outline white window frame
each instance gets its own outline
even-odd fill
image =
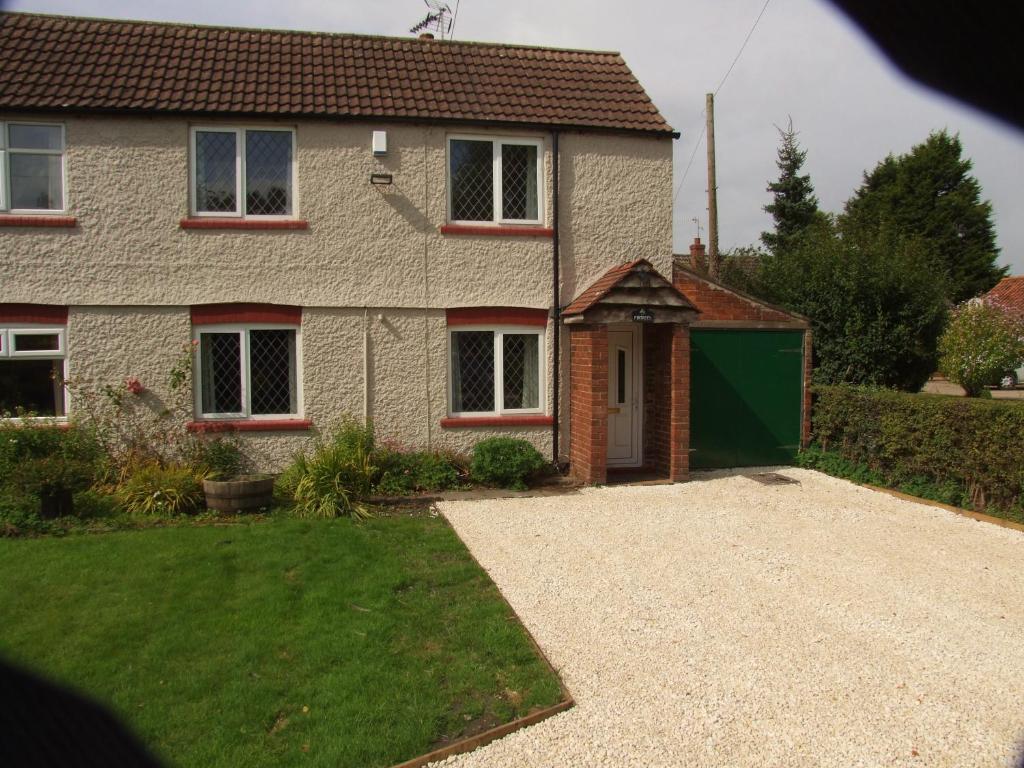
[[[36,359],[61,361],[61,375],[66,382],[68,378],[68,358],[66,350],[66,325],[56,325],[25,323],[0,328],[0,360],[27,360]],[[18,335],[54,335],[58,336],[58,350],[39,350],[16,352],[14,346],[14,337]],[[65,422],[70,412],[70,391],[64,386],[63,396],[64,414],[59,416],[48,416],[30,417],[32,422]],[[12,421],[10,419],[0,418],[0,423]],[[15,421],[23,421],[16,416]]]
[[[190,127],[189,144],[190,159],[189,164],[189,189],[190,215],[194,217],[223,218],[239,218],[265,220],[292,220],[298,217],[297,149],[296,128],[288,126],[230,125],[198,125]],[[278,215],[250,214],[245,213],[246,184],[245,145],[247,131],[259,131],[289,133],[291,137],[291,214]],[[235,167],[236,179],[235,189],[236,199],[236,209],[230,212],[222,212],[198,211],[197,206],[196,183],[197,179],[197,136],[198,132],[230,133],[235,135],[236,145]]]
[[[53,215],[65,213],[68,209],[66,175],[66,129],[64,123],[12,120],[10,121],[0,121],[0,211],[16,215]],[[60,165],[61,179],[60,178],[62,208],[10,208],[11,194],[11,185],[9,160],[11,156],[18,154],[59,155],[61,159]],[[56,127],[60,129],[61,146],[59,150],[43,149],[14,149],[9,146],[9,128],[11,126],[29,126]]]
[[[195,412],[197,420],[263,420],[302,419],[304,411],[302,364],[302,341],[301,326],[289,324],[233,323],[229,324],[193,325],[194,357],[194,404]],[[252,414],[249,394],[251,389],[250,348],[250,332],[261,330],[289,330],[295,332],[295,340],[296,412],[277,414]],[[240,337],[240,350],[242,367],[241,376],[241,398],[243,411],[233,413],[204,413],[202,409],[202,347],[201,336],[205,333],[237,333]]]
[[[448,412],[450,417],[481,417],[514,415],[545,414],[547,389],[546,378],[547,353],[546,348],[546,328],[533,325],[528,326],[506,325],[460,325],[448,327]],[[493,332],[495,376],[495,411],[455,411],[453,407],[455,400],[454,392],[453,359],[455,349],[453,334],[462,332]],[[522,409],[505,408],[503,400],[504,392],[503,338],[505,333],[513,335],[535,335],[539,337],[538,346],[538,407]]]
[[[526,225],[539,225],[545,222],[545,202],[546,192],[544,167],[545,163],[545,153],[544,140],[539,138],[502,136],[498,137],[482,135],[454,134],[447,137],[446,148],[446,168],[448,219],[450,223],[477,226]],[[493,216],[491,220],[459,220],[452,218],[452,185],[451,178],[452,142],[458,140],[490,142],[492,146],[493,180]],[[533,146],[537,148],[537,169],[538,215],[536,219],[507,219],[502,216],[502,155],[501,148],[505,145]]]

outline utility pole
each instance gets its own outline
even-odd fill
[[[708,178],[708,234],[709,238],[708,261],[709,274],[713,278],[717,278],[719,273],[718,228],[715,147],[714,122],[714,93],[706,93],[706,111],[707,121],[706,125]]]

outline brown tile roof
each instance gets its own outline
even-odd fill
[[[635,271],[644,273],[654,286],[660,284],[672,295],[677,306],[694,309],[693,304],[667,280],[657,272],[648,260],[641,258],[612,268],[571,302],[562,312],[563,317],[582,314],[602,301],[607,296],[626,278]]]
[[[642,263],[652,266],[644,259],[638,259],[612,268],[576,298],[562,311],[562,315],[570,315],[581,314],[598,302],[614,288],[616,284],[628,274],[636,266]]]
[[[1004,309],[1013,313],[1024,319],[1024,276],[1012,276],[1004,278],[984,296],[984,301],[996,304]]]
[[[490,44],[335,34],[211,27],[0,12],[0,110],[86,110],[415,119],[584,127],[668,134],[672,131],[619,54]]]

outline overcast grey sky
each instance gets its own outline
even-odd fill
[[[838,211],[869,169],[889,153],[903,153],[938,128],[958,132],[987,198],[993,203],[1002,263],[1024,275],[1024,195],[1019,194],[1024,167],[1024,135],[970,108],[918,86],[900,74],[832,6],[821,0],[772,0],[741,58],[716,98],[716,133],[721,247],[753,244],[770,220],[761,208],[768,201],[765,184],[776,176],[777,126],[791,116],[808,156],[806,165],[824,209]],[[717,88],[763,5],[763,0],[633,0],[629,3],[606,0],[461,0],[454,35],[461,39],[620,51],[663,114],[682,135],[675,148],[676,184],[683,182],[675,204],[675,248],[683,251],[695,233],[694,216],[706,232],[706,163],[702,144],[686,177],[682,177],[703,125],[704,94]],[[0,0],[8,10],[405,36],[426,9],[420,0],[180,0],[163,3],[128,0]]]

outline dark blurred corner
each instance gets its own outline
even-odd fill
[[[102,707],[75,693],[0,661],[0,767],[9,768],[159,768],[160,764],[116,718]]]
[[[969,104],[1017,127],[1024,128],[1024,86],[1022,82],[1021,45],[1013,39],[1024,27],[1024,3],[1004,0],[984,0],[970,3],[954,0],[830,0],[839,9],[868,35],[893,64],[914,80]]]

